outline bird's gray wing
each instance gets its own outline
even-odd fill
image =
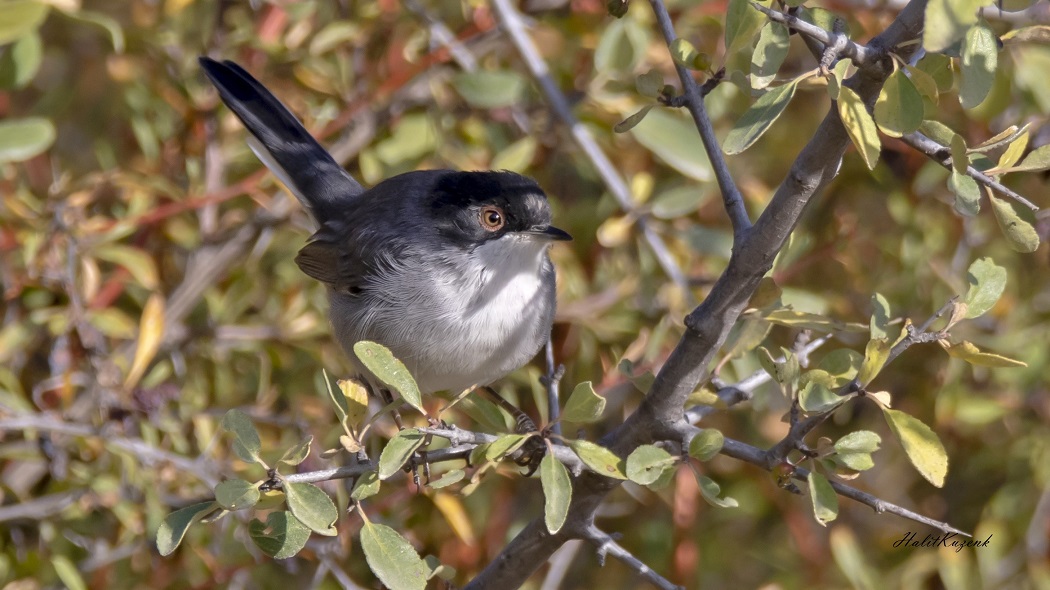
[[[208,77],[216,87],[223,101],[238,117],[253,136],[248,142],[250,147],[271,172],[285,184],[320,226],[330,219],[336,218],[347,202],[364,190],[309,133],[280,101],[244,69],[232,61],[219,62],[203,56],[198,60]]]
[[[296,263],[305,274],[328,285],[340,293],[356,296],[364,289],[371,274],[375,272],[376,259],[363,236],[354,235],[353,227],[349,226],[338,220],[332,220],[323,224],[319,230],[312,235],[309,241],[299,252],[295,259]]]

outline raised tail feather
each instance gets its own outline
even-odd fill
[[[274,175],[284,183],[319,224],[336,217],[346,202],[364,190],[309,133],[282,103],[249,73],[232,61],[219,62],[203,56],[198,59],[206,74],[218,90],[222,100],[239,118],[252,135],[248,142],[252,150]]]

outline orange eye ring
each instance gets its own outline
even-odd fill
[[[499,207],[493,206],[482,207],[479,213],[479,220],[481,225],[486,231],[493,232],[497,231],[503,228],[505,224],[505,217],[503,212]]]

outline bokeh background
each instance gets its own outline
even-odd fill
[[[573,233],[575,242],[555,247],[560,305],[554,335],[556,357],[567,367],[562,390],[589,379],[609,401],[606,423],[617,424],[643,395],[616,367],[626,357],[641,371],[658,368],[682,332],[682,319],[726,265],[732,239],[712,175],[690,120],[670,109],[656,109],[630,133],[614,134],[612,126],[649,101],[635,91],[635,76],[654,68],[678,83],[647,3],[634,2],[624,19],[611,18],[600,0],[531,0],[522,5],[531,33],[560,89],[633,191],[633,212],[624,212],[547,103],[485,1],[373,1],[232,2],[179,0],[6,0],[0,4],[0,120],[31,122],[0,138],[0,313],[0,585],[5,588],[176,588],[377,587],[356,544],[359,516],[342,516],[337,539],[315,537],[299,557],[275,562],[251,546],[244,513],[192,528],[176,554],[160,557],[153,536],[168,511],[211,497],[211,485],[225,477],[264,478],[236,459],[216,432],[224,411],[237,407],[252,416],[262,431],[265,452],[275,457],[309,433],[317,440],[303,470],[331,466],[318,452],[338,445],[336,419],[324,394],[322,370],[343,376],[348,364],[329,336],[323,290],[291,262],[310,232],[304,215],[247,149],[240,124],[220,103],[195,62],[199,54],[236,60],[271,88],[365,185],[417,168],[512,169],[535,177],[550,195],[557,225]],[[813,519],[809,499],[780,490],[770,474],[722,456],[703,467],[741,506],[728,510],[704,504],[688,468],[658,492],[628,484],[610,496],[597,523],[650,566],[689,588],[1050,588],[1050,388],[1050,278],[1047,247],[1025,256],[1009,249],[989,211],[967,220],[954,213],[945,169],[886,137],[880,164],[871,173],[851,149],[837,178],[812,206],[772,273],[793,307],[851,322],[867,322],[873,292],[883,293],[897,316],[920,323],[966,286],[965,270],[975,258],[990,256],[1010,274],[1005,294],[988,316],[959,325],[952,334],[1029,364],[1027,368],[983,370],[949,358],[935,344],[912,347],[873,384],[937,431],[951,458],[947,484],[937,490],[916,474],[872,403],[850,403],[817,433],[832,437],[864,427],[883,436],[876,467],[853,482],[859,488],[992,540],[980,550],[898,549],[891,544],[913,530],[920,539],[932,530],[843,499],[839,519],[825,529]],[[420,494],[402,477],[365,505],[370,514],[458,571],[458,584],[486,565],[526,522],[543,513],[540,485],[507,465],[464,497],[457,487]],[[1033,144],[1050,142],[1050,46],[1031,43],[1005,48],[992,97],[964,113],[950,87],[928,112],[975,144],[1010,125],[1032,123]],[[803,87],[781,120],[750,150],[728,161],[753,213],[757,215],[830,105],[823,86]],[[592,547],[573,543],[530,581],[531,588],[636,588],[643,584],[615,559],[600,567]],[[769,385],[749,403],[705,420],[729,436],[764,448],[784,436],[786,400]],[[678,32],[722,66],[725,2],[669,2]],[[829,0],[819,4],[847,18],[854,39],[868,39],[892,21],[898,3]],[[544,415],[540,359],[505,382],[503,392],[532,415]],[[724,83],[706,100],[721,137],[752,102],[736,85]],[[691,286],[689,295],[670,282],[636,228],[639,215],[664,239]],[[164,337],[154,360],[130,380],[136,338],[161,322]],[[1008,177],[1008,185],[1046,207],[1046,174]],[[719,377],[731,383],[760,368],[750,351],[726,362]],[[795,37],[781,76],[794,76],[815,66]],[[813,356],[844,346],[862,351],[866,340],[844,333]],[[765,345],[791,345],[799,331],[774,326]],[[165,301],[163,320],[143,310],[152,295]],[[332,481],[325,488],[345,506],[346,486]],[[468,403],[456,424],[478,429]],[[987,14],[997,32],[1021,25]],[[593,441],[609,428],[600,424],[581,433]]]

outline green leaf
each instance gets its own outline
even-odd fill
[[[249,534],[256,546],[270,557],[277,559],[286,559],[298,554],[309,540],[311,530],[286,510],[268,513],[266,523],[254,518],[249,524]]]
[[[585,381],[576,386],[565,405],[561,418],[566,421],[580,423],[591,423],[599,420],[606,406],[606,399],[595,392],[590,381]]]
[[[377,471],[368,471],[357,478],[351,492],[351,500],[361,501],[378,493],[381,487],[381,483]]]
[[[426,436],[414,428],[406,428],[390,439],[381,452],[378,469],[379,478],[384,481],[398,472],[424,442]]]
[[[614,453],[604,447],[588,441],[576,439],[566,442],[585,464],[598,474],[617,479],[627,479],[624,469],[624,461]]]
[[[729,0],[725,22],[725,44],[727,57],[744,48],[750,46],[755,34],[759,32],[765,21],[765,16],[753,7],[750,0]],[[765,0],[758,3],[768,7],[770,4],[769,0]]]
[[[691,439],[689,446],[689,455],[694,458],[700,461],[708,461],[715,457],[722,450],[724,443],[724,435],[718,430],[711,428],[702,430]]]
[[[234,452],[241,460],[251,463],[262,463],[259,453],[261,449],[261,441],[257,432],[249,417],[239,410],[231,409],[224,416],[221,423],[222,428],[233,435],[234,439],[232,447]]]
[[[783,112],[794,96],[798,81],[796,79],[768,91],[754,103],[734,125],[723,142],[723,151],[730,155],[740,153],[745,150],[761,137]]]
[[[333,536],[337,534],[334,524],[338,518],[338,511],[332,499],[320,488],[310,483],[293,483],[285,481],[283,487],[286,497],[287,504],[292,514],[307,527],[313,531],[326,536]]]
[[[980,351],[976,346],[966,340],[955,344],[951,344],[944,340],[938,341],[950,356],[961,359],[973,365],[980,366],[1005,368],[1014,367],[1027,367],[1026,363],[999,355]]]
[[[836,452],[841,454],[860,453],[872,453],[878,450],[881,442],[881,437],[876,433],[869,431],[862,430],[850,433],[842,437],[834,443],[834,448]]]
[[[734,499],[728,497],[724,498],[720,498],[721,488],[715,481],[694,471],[702,496],[709,504],[719,507],[728,508],[738,507],[739,503]]]
[[[881,145],[876,126],[860,97],[851,89],[847,87],[841,87],[837,103],[840,116],[848,134],[860,153],[869,169],[874,169],[880,155]]]
[[[601,35],[594,53],[594,67],[598,72],[609,75],[633,70],[645,54],[648,44],[649,35],[648,31],[632,19],[613,21]]]
[[[51,560],[51,564],[54,569],[56,574],[67,590],[87,590],[87,586],[84,580],[76,566],[71,559],[64,555],[55,555]]]
[[[530,166],[535,156],[538,143],[534,136],[526,136],[508,146],[498,153],[493,159],[490,167],[494,170],[508,170],[520,173],[524,173]]]
[[[675,219],[694,212],[712,195],[712,191],[693,185],[684,185],[661,192],[651,200],[651,211],[654,216],[660,219]]]
[[[869,323],[870,335],[872,339],[884,339],[888,338],[888,330],[891,313],[890,305],[884,296],[876,292],[871,299],[871,303],[873,311]]]
[[[974,108],[984,101],[993,85],[997,66],[998,46],[997,38],[985,21],[981,18],[966,34],[961,56],[961,77],[959,92],[960,101],[963,107],[969,109]]]
[[[933,139],[942,145],[950,145],[957,134],[952,129],[940,122],[935,120],[924,120],[919,129],[921,133]]]
[[[893,433],[904,449],[911,462],[922,476],[938,488],[943,486],[948,466],[948,457],[942,444],[935,433],[927,426],[919,420],[903,412],[882,407],[883,413]]]
[[[421,400],[421,394],[415,381],[403,363],[394,357],[392,353],[385,347],[377,343],[366,341],[360,341],[353,346],[355,354],[370,372],[384,383],[399,393],[402,399],[425,415]]]
[[[977,22],[977,10],[983,6],[990,4],[992,0],[929,0],[926,6],[925,15],[925,25],[923,31],[923,47],[929,52],[940,52],[950,48],[954,44],[963,38],[970,26]]]
[[[873,338],[867,343],[862,363],[857,375],[857,379],[862,387],[866,387],[876,377],[883,367],[888,359],[892,346],[889,340],[885,338]]]
[[[763,26],[751,59],[751,86],[756,89],[765,88],[775,77],[787,54],[789,46],[789,29],[781,23],[770,21]]]
[[[647,73],[637,76],[635,80],[636,90],[643,96],[650,98],[655,98],[659,96],[660,92],[664,85],[664,79],[663,75],[659,70],[651,69]]]
[[[974,261],[968,269],[967,278],[970,287],[961,302],[968,306],[964,317],[968,319],[978,317],[990,310],[997,302],[1005,288],[1007,277],[1006,269],[996,265],[992,259],[986,257]]]
[[[868,332],[867,327],[861,324],[848,324],[819,314],[797,311],[791,309],[783,308],[769,311],[762,314],[762,318],[775,324],[801,329],[807,329],[822,332]]]
[[[291,466],[300,465],[309,455],[313,439],[312,435],[308,437],[293,447],[289,448],[284,454],[278,462]]]
[[[826,477],[814,471],[810,471],[808,478],[809,489],[815,518],[820,525],[824,526],[837,518],[838,512],[838,504],[837,495]]]
[[[1015,137],[1010,143],[1006,150],[1005,149],[996,165],[997,169],[1004,170],[1010,168],[1020,161],[1027,147],[1030,136],[1028,131],[1024,130]],[[1050,148],[1046,152],[1050,157]]]
[[[172,512],[164,519],[157,532],[157,545],[159,553],[163,556],[171,554],[178,546],[190,526],[218,507],[216,502],[209,501],[192,505]]]
[[[874,106],[874,119],[880,129],[888,136],[897,137],[916,131],[922,123],[924,112],[924,106],[922,97],[912,80],[899,68],[886,81]]]
[[[1024,253],[1034,252],[1039,246],[1040,240],[1038,233],[1035,228],[1036,219],[1034,213],[1028,208],[1014,201],[996,198],[989,192],[988,197],[991,202],[993,211],[1000,228],[1013,250]]]
[[[866,453],[845,453],[834,455],[833,460],[837,463],[854,471],[865,471],[874,467],[874,462],[870,454]]]
[[[1033,171],[1041,171],[1050,169],[1050,145],[1044,145],[1034,150],[1025,157],[1020,164],[1007,170],[1010,172]]]
[[[0,121],[0,164],[18,162],[28,160],[44,152],[51,147],[55,139],[56,133],[53,124],[47,119],[40,117],[29,117],[20,119]]]
[[[808,381],[801,389],[799,393],[799,403],[801,408],[808,413],[820,413],[828,411],[841,404],[848,398],[839,396],[826,385],[815,381]],[[806,374],[814,372],[811,371]]]
[[[917,90],[922,95],[935,102],[939,99],[939,91],[937,83],[928,73],[913,66],[905,64],[905,68],[909,75],[909,79]],[[878,109],[878,103],[875,108]],[[878,115],[876,118],[878,122]]]
[[[525,79],[517,72],[506,70],[478,70],[474,72],[463,72],[456,75],[452,78],[452,84],[456,91],[473,107],[483,109],[489,109],[509,106],[518,102],[522,99],[526,85]]]
[[[7,0],[0,3],[0,45],[4,45],[35,32],[47,16],[50,8],[48,4],[34,0]]]
[[[158,289],[159,281],[159,276],[153,257],[144,251],[133,247],[122,244],[112,243],[108,244],[101,244],[91,249],[91,255],[99,259],[119,265],[127,270],[140,285],[150,290]]]
[[[499,460],[506,455],[514,452],[522,446],[530,436],[521,434],[507,434],[501,436],[495,441],[489,444],[485,457],[487,461]]]
[[[699,135],[691,132],[687,133],[683,132],[684,128],[694,129],[693,121],[686,114],[666,109],[655,109],[648,114],[643,121],[630,130],[634,138],[658,157],[679,172],[692,179],[705,182],[713,179],[713,170]]]
[[[32,32],[16,41],[6,52],[0,53],[0,88],[15,89],[25,88],[35,76],[42,61],[43,45],[39,34]]]
[[[695,69],[694,65],[699,53],[690,41],[681,38],[677,38],[670,44],[669,49],[672,59],[676,64],[689,69]]]
[[[654,445],[640,445],[628,457],[626,461],[626,474],[630,480],[641,485],[650,485],[655,483],[663,477],[667,471],[674,469],[677,459],[665,450]]]
[[[624,133],[636,127],[656,105],[654,104],[649,104],[644,106],[636,112],[615,125],[613,129],[615,133]]]
[[[442,475],[439,479],[432,481],[428,484],[429,487],[435,489],[440,489],[461,481],[465,476],[465,471],[461,469],[452,469]]]
[[[951,192],[955,194],[954,208],[956,212],[967,217],[972,217],[978,215],[980,208],[980,187],[972,177],[953,169],[949,177],[947,186]]]
[[[234,511],[252,507],[260,500],[260,494],[258,486],[242,479],[230,479],[222,482],[217,485],[215,489],[215,494],[216,502],[223,508],[227,510]]]
[[[393,590],[421,590],[425,588],[429,570],[412,545],[395,530],[387,526],[365,520],[360,535],[362,549],[369,567],[384,585]]]
[[[571,499],[571,482],[568,469],[549,452],[542,458],[540,465],[540,477],[545,499],[545,523],[548,531],[552,534],[557,533],[562,527],[567,517]]]
[[[125,48],[125,40],[123,30],[117,20],[105,14],[98,12],[83,10],[76,10],[74,11],[66,11],[65,14],[73,19],[98,26],[105,30],[109,35],[114,51],[119,54],[123,53]]]
[[[863,356],[851,349],[840,348],[832,351],[822,358],[818,367],[825,372],[831,380],[829,387],[842,387],[848,383],[856,377],[863,361]],[[811,378],[815,375],[816,371],[810,371]]]

